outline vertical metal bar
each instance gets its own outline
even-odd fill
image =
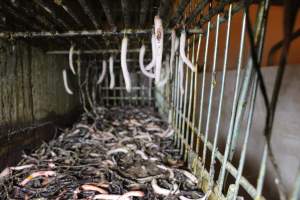
[[[145,99],[146,94],[145,89],[145,80],[142,74],[140,74],[140,78],[142,83],[141,96],[142,94],[141,106],[145,106],[146,104],[145,103],[146,97]]]
[[[180,155],[183,155],[184,153],[184,149],[185,143],[184,145],[185,136],[185,132],[184,130],[186,122],[185,118],[187,103],[187,93],[188,95],[187,88],[189,75],[189,71],[187,67],[186,68],[184,64],[183,67],[185,67],[185,79],[184,94],[182,98],[180,113],[181,118],[179,130],[180,131],[179,133],[181,136]]]
[[[105,79],[105,83],[106,97],[106,106],[109,107],[111,102],[109,101],[111,101],[110,97],[110,93],[109,95],[110,92],[109,89],[108,76],[106,76]]]
[[[141,107],[144,107],[145,105],[145,82],[144,78],[145,78],[142,73],[139,74],[140,78],[140,82],[142,83],[141,88],[141,93],[140,94],[142,98],[140,104]]]
[[[300,196],[300,169],[299,169],[296,179],[296,181],[294,185],[294,189],[291,196],[290,200],[299,200]]]
[[[120,100],[121,106],[124,106],[125,105],[125,101],[124,88],[123,79],[122,72],[121,74],[119,70],[119,79],[120,91],[119,89],[120,95]]]
[[[189,89],[189,99],[188,112],[187,119],[190,124],[191,120],[191,115],[192,105],[193,95],[193,90],[195,86],[194,85],[194,77],[195,73],[190,70],[191,75]],[[189,145],[192,145],[189,142],[190,135],[191,129],[191,128],[188,123],[186,133],[186,140]],[[193,35],[192,48],[192,62],[194,65],[194,58],[195,40],[195,34]],[[187,153],[188,152],[187,150],[184,158],[185,162],[186,161],[188,156]],[[189,46],[188,55],[190,55],[190,44]]]
[[[259,178],[258,176],[256,191],[257,189],[257,195],[256,199],[259,199],[261,197],[264,181],[266,170],[266,164],[268,152],[267,144],[265,144],[262,158],[259,174]]]
[[[175,112],[176,116],[175,121],[175,127],[177,131],[176,130],[177,136],[176,146],[177,148],[181,147],[179,145],[179,138],[180,140],[178,128],[179,128],[179,112],[181,99],[182,93],[181,95],[179,88],[180,86],[179,65],[180,67],[179,62],[180,62],[179,59],[180,59],[178,54],[176,59],[177,63],[177,70],[176,74],[177,78],[176,93],[176,107]]]
[[[97,104],[96,97],[97,99],[96,93],[97,83],[96,85],[97,79],[97,72],[96,74],[97,70],[96,69],[92,69],[93,74],[92,89],[92,97],[93,105],[96,106],[97,106]]]
[[[133,88],[129,93],[127,90],[124,90],[125,95],[128,102],[127,101],[127,105],[132,106],[132,98],[131,94],[132,96],[132,92]]]
[[[182,107],[181,104],[182,106],[183,93],[181,93],[179,89],[181,82],[179,73],[180,73],[179,69],[180,65],[178,65],[178,94],[177,109],[177,113],[176,126],[178,138],[177,139],[177,147],[180,148],[180,131],[179,126],[180,128],[181,111]],[[179,57],[178,59],[180,59]]]
[[[151,97],[152,99],[152,79],[147,80],[149,81],[148,86],[148,94],[149,106],[153,105],[152,104]]]
[[[143,76],[142,78],[141,73],[138,73],[137,76],[137,80],[140,86],[138,94],[139,99],[138,102],[138,106],[143,106],[144,97],[143,96],[143,91],[144,87],[143,84],[144,86],[143,80]]]
[[[128,0],[121,0],[121,4],[123,15],[125,28],[128,28],[130,25],[130,15],[129,8],[129,4]]]
[[[137,90],[134,92],[135,96],[135,104],[137,107],[139,99],[139,95],[138,95],[141,88],[140,84],[139,86],[140,81],[138,79],[138,72],[136,72],[135,75],[135,81],[137,86]]]
[[[104,12],[108,23],[114,32],[115,31],[117,30],[117,26],[116,26],[113,18],[112,11],[109,5],[109,0],[99,0],[99,1],[101,4],[102,8]]]
[[[207,144],[209,128],[211,114],[212,102],[214,92],[216,81],[216,71],[217,57],[218,51],[219,33],[219,26],[220,14],[218,14],[217,17],[216,25],[215,40],[214,47],[213,64],[212,68],[211,77],[210,90],[208,107],[206,123],[205,132],[204,143],[202,161],[204,166],[205,166],[206,158]]]
[[[112,89],[112,90],[114,98],[113,105],[116,106],[117,106],[117,93],[115,88]],[[115,82],[116,82],[116,81],[115,80]]]
[[[176,84],[177,76],[176,78],[177,72],[176,74],[177,70],[176,65],[175,63],[175,68],[170,71],[172,71],[171,80],[171,84],[172,102],[171,107],[172,111],[171,124],[174,129],[175,129],[175,119],[176,107],[175,108],[176,102]],[[175,130],[175,133],[173,137],[174,141],[175,144],[176,138],[177,131]],[[170,65],[170,68],[174,66]]]
[[[239,99],[238,101],[236,115],[234,120],[233,133],[232,140],[230,146],[229,159],[227,160],[231,161],[234,155],[237,142],[240,133],[241,125],[243,120],[245,109],[247,102],[247,97],[249,94],[251,83],[254,77],[254,71],[252,58],[250,55],[250,57],[247,64],[246,70],[242,84],[241,89],[241,94],[239,95]],[[269,0],[264,0],[266,1],[261,1],[257,15],[256,21],[255,32],[255,36],[254,41],[257,46],[257,58],[259,63],[261,62],[264,40],[265,30],[267,17],[265,17],[268,12],[269,4]]]
[[[187,105],[188,104],[187,100],[188,92],[188,88],[189,72],[189,68],[185,65],[183,66],[186,68],[185,73],[185,88],[183,104],[183,112],[181,111],[180,110],[182,118],[181,119],[180,134],[182,135],[181,146],[181,155],[184,155],[184,145],[185,147],[184,140],[186,139],[185,136],[185,130],[187,123],[185,119],[186,119],[186,115]],[[189,42],[188,43],[189,45]]]
[[[178,140],[179,140],[177,128],[178,114],[179,100],[180,96],[179,91],[178,73],[179,73],[178,65],[179,61],[179,57],[177,55],[176,57],[175,72],[174,78],[175,76],[174,91],[175,96],[174,107],[174,113],[173,117],[174,119],[174,123],[173,127],[174,127],[176,132],[174,140],[176,145],[178,144]],[[179,147],[177,146],[176,146],[177,148]]]
[[[212,181],[214,177],[214,168],[217,145],[218,138],[219,132],[220,123],[222,111],[223,101],[225,85],[226,75],[227,66],[228,58],[228,54],[230,38],[231,22],[231,18],[232,4],[230,4],[228,14],[227,30],[226,34],[226,38],[224,54],[224,58],[222,76],[221,89],[220,94],[220,98],[218,107],[218,111],[216,125],[214,137],[210,166],[209,175],[211,178]],[[212,187],[212,183],[211,181],[209,186]]]
[[[192,149],[195,145],[194,144],[195,130],[196,112],[197,99],[198,93],[198,67],[199,55],[201,46],[202,38],[202,34],[200,34],[199,37],[197,49],[196,56],[197,57],[193,58],[197,60],[194,63],[194,64],[196,67],[194,78],[194,93],[193,108],[192,125],[192,132],[191,141]]]
[[[175,115],[173,115],[174,113],[175,97],[175,90],[176,86],[175,88],[176,72],[176,62],[175,65],[175,69],[173,69],[173,64],[174,62],[170,64],[170,85],[171,99],[171,103],[170,107],[171,105],[172,115],[172,122],[174,118],[173,116]]]
[[[180,71],[179,66],[180,68],[179,62],[180,62],[178,57],[178,94],[177,94],[179,98],[177,102],[178,106],[177,104],[177,114],[176,125],[176,129],[178,129],[178,131],[177,136],[178,134],[177,143],[177,147],[180,148],[180,138],[181,140],[180,133],[180,120],[182,107],[182,103],[183,95],[180,91],[180,83],[181,85],[179,78],[179,69]]]
[[[99,98],[100,104],[102,106],[104,106],[104,95],[103,94],[104,92],[102,87],[101,84],[98,84],[98,88],[99,96],[98,94]]]
[[[89,107],[91,111],[93,109],[93,105],[92,98],[91,99],[89,84],[90,86],[90,70],[91,72],[90,57],[89,60],[89,64],[88,62],[87,67],[85,73],[85,89],[87,100],[87,102],[89,103]]]
[[[208,51],[209,46],[210,28],[211,24],[209,20],[207,27],[206,37],[206,41],[204,57],[203,75],[201,91],[200,108],[199,120],[198,125],[198,134],[196,146],[196,150],[197,156],[199,153],[200,140],[201,134],[202,121],[203,113],[204,100],[205,88],[205,84],[207,63]]]
[[[135,99],[136,91],[137,91],[136,89],[132,89],[130,93],[129,93],[132,107],[133,106],[135,106]],[[131,78],[132,84],[132,88],[135,88],[136,74],[137,73],[130,73],[132,74]]]
[[[95,27],[95,28],[99,29],[100,28],[100,24],[97,21],[96,17],[90,8],[87,2],[85,1],[87,0],[78,0],[79,3],[83,9],[85,13],[89,18],[92,22]]]
[[[243,16],[242,25],[241,38],[239,54],[238,59],[237,73],[236,77],[235,90],[234,94],[233,105],[231,114],[230,125],[227,137],[226,146],[225,151],[224,158],[219,176],[218,182],[219,186],[219,192],[223,191],[222,190],[225,174],[227,160],[229,155],[230,145],[232,137],[232,132],[237,104],[238,92],[240,77],[242,61],[244,46],[245,36],[246,14],[244,11]]]
[[[251,82],[253,78],[253,70],[250,69],[253,64],[253,62],[251,58],[247,61],[246,68],[244,75],[243,82],[242,80],[243,85],[241,87],[241,91],[237,105],[237,110],[235,116],[233,128],[233,133],[232,140],[230,145],[229,160],[230,161],[232,160],[240,131],[240,127],[243,120],[245,108],[246,107],[245,105],[247,102],[247,96],[248,98]]]
[[[253,115],[255,107],[255,103],[257,90],[258,83],[257,85],[257,77],[256,75],[253,84],[252,94],[250,98],[250,107],[249,111],[247,124],[245,136],[241,153],[238,170],[235,185],[233,195],[233,199],[236,199],[238,193],[240,182],[242,175],[243,170],[246,156],[248,140],[251,129],[253,119]]]
[[[140,5],[141,4],[140,10],[140,14],[139,18],[140,20],[139,22],[141,27],[144,27],[145,25],[145,24],[147,17],[148,9],[150,1],[148,0],[141,0],[140,3],[141,1]]]

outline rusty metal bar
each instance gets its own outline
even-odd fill
[[[184,11],[189,3],[190,3],[191,0],[180,0],[179,4],[174,17],[172,18],[170,22],[169,27],[172,27],[179,23],[182,19]]]
[[[188,24],[195,20],[195,19],[200,13],[201,12],[202,12],[205,6],[209,4],[208,3],[211,1],[209,0],[204,0],[200,2],[197,6],[192,12],[189,16],[185,21],[185,24]]]
[[[78,53],[85,54],[107,54],[116,53],[120,53],[121,50],[119,49],[108,49],[104,50],[84,50],[78,51],[80,50],[76,51],[76,50],[72,53],[76,54],[80,54]],[[49,54],[69,54],[69,51],[58,50],[56,51],[49,51],[45,53]],[[126,52],[131,53],[139,53],[140,49],[130,49]]]
[[[201,90],[200,108],[200,111],[198,125],[198,136],[196,144],[196,150],[197,156],[199,152],[200,142],[199,138],[201,133],[202,122],[204,102],[205,87],[206,73],[207,64],[208,52],[209,45],[210,29],[211,24],[209,20],[207,27],[206,40],[205,48],[204,59],[203,70],[202,77],[203,75]]]
[[[144,26],[146,22],[149,5],[150,1],[148,0],[141,0],[141,5],[139,22],[141,27],[145,27]]]
[[[107,21],[112,29],[112,31],[116,31],[117,29],[117,27],[115,23],[112,15],[111,8],[110,9],[108,0],[99,0],[104,11]]]
[[[101,27],[97,20],[97,19],[93,12],[90,8],[87,2],[85,1],[87,0],[78,0],[79,3],[84,11],[84,12],[89,18],[92,22],[96,29],[100,28]]]
[[[34,2],[35,3],[45,10],[51,17],[54,21],[57,26],[63,27],[63,30],[70,30],[71,28],[70,26],[57,16],[57,15],[53,8],[49,7],[46,3],[41,0],[33,0]],[[15,38],[11,35],[6,33],[1,33],[0,35],[2,35],[4,36],[4,38],[8,36],[11,38]],[[90,45],[86,44],[80,44],[87,47],[88,48],[90,48]],[[29,34],[30,34],[30,32],[26,32],[24,37],[22,38],[26,38],[26,35]],[[20,32],[19,31],[20,35],[24,35]],[[43,31],[39,33],[45,33]],[[68,42],[72,43],[71,41]],[[52,32],[47,32],[50,33]],[[38,33],[37,31],[36,33]],[[0,37],[1,39],[1,36]]]
[[[112,32],[114,31],[106,31],[102,30],[98,29],[100,30],[94,30],[78,31],[72,30],[65,32],[49,32],[45,31],[39,32],[0,32],[0,38],[25,38],[46,37],[50,38],[63,37],[67,37],[88,36],[103,36],[101,37],[110,36],[118,36],[123,38],[124,34],[129,35],[146,35],[151,34],[153,30],[151,29],[127,29],[120,31]],[[187,32],[189,34],[199,34],[203,33],[202,29],[196,29],[188,29]],[[172,30],[170,29],[164,31],[164,34],[171,34]]]
[[[235,122],[233,130],[233,137],[230,149],[229,160],[231,161],[233,157],[235,150],[237,138],[238,138],[245,111],[245,106],[247,103],[247,97],[249,94],[249,92],[251,85],[250,83],[253,81],[254,75],[254,69],[253,67],[255,63],[253,61],[251,57],[250,57],[248,61],[246,71],[244,76],[243,83],[241,90],[241,94],[239,96],[237,112],[235,118]],[[262,54],[264,38],[266,22],[266,17],[265,17],[268,11],[269,5],[269,0],[267,0],[263,2],[262,3],[257,14],[256,31],[254,41],[257,45],[258,46],[257,53],[257,61],[261,63],[261,58]],[[261,88],[263,92],[264,91],[266,90]],[[260,75],[257,77],[260,78]],[[247,19],[246,17],[246,21],[247,23]],[[259,81],[263,81],[261,80],[259,79]],[[267,99],[264,100],[268,101]]]
[[[211,160],[210,166],[209,175],[212,179],[214,178],[214,174],[215,168],[214,169],[215,163],[215,158],[216,154],[218,137],[219,133],[219,130],[221,119],[222,110],[224,93],[225,87],[226,74],[228,58],[229,45],[230,41],[231,20],[231,15],[232,5],[230,5],[229,8],[229,13],[227,25],[226,37],[224,55],[223,67],[222,76],[221,87],[219,103],[218,107],[218,111],[216,123],[214,138],[212,151]],[[212,182],[210,182],[209,186],[212,187]]]
[[[140,60],[134,59],[127,59],[126,62],[138,63],[139,61]],[[122,61],[120,59],[116,59],[115,61],[114,59],[114,63],[119,63]],[[150,59],[144,59],[144,62],[149,62],[152,60]],[[89,61],[83,60],[82,59],[82,63],[88,62]],[[102,61],[100,62],[96,62],[99,66],[102,62]],[[105,51],[104,49],[103,51]]]
[[[57,24],[58,25],[62,27],[67,30],[71,30],[72,28],[59,17],[57,15],[55,11],[44,2],[41,0],[33,0],[34,4],[35,3],[44,9],[54,20]]]
[[[180,154],[183,155],[184,155],[184,149],[185,151],[183,140],[184,142],[185,136],[185,126],[186,124],[184,119],[186,116],[187,105],[188,87],[189,74],[189,70],[187,66],[183,65],[184,68],[185,66],[185,79],[184,94],[184,98],[182,98],[181,106],[183,106],[184,107],[179,110],[183,109],[183,116],[185,117],[182,117],[180,123],[179,130],[183,137],[181,139],[181,143]]]
[[[181,95],[180,96],[179,89],[179,71],[178,67],[179,61],[179,57],[177,53],[175,63],[175,71],[174,69],[175,76],[175,80],[173,93],[175,94],[174,108],[173,121],[173,127],[177,128],[178,117],[178,113],[177,111],[179,107],[179,99]],[[178,132],[176,130],[176,133],[174,137],[174,140],[176,145],[178,144],[179,136]],[[178,147],[177,145],[176,147]]]
[[[223,187],[225,175],[226,165],[229,154],[231,139],[232,141],[232,131],[234,123],[234,119],[237,107],[238,93],[240,77],[241,72],[242,60],[244,49],[245,36],[246,20],[246,13],[244,12],[243,14],[242,27],[240,43],[240,47],[238,59],[237,73],[236,78],[234,94],[233,104],[230,121],[230,125],[227,137],[225,153],[224,154],[224,161],[223,161],[218,180],[220,194]]]
[[[257,193],[255,189],[246,178],[242,177],[240,183],[241,185],[246,191],[254,200],[257,195]],[[230,162],[226,162],[226,169],[235,179],[237,176],[237,170]],[[181,117],[184,118],[185,122],[189,125],[190,128],[192,128],[192,125],[187,118],[184,117],[182,112],[180,110],[176,110],[177,114]],[[216,150],[216,158],[222,163],[224,163],[224,157],[219,150]],[[207,145],[208,150],[212,151],[213,146],[208,140]],[[204,135],[202,134],[198,137],[204,142]],[[199,133],[199,131],[196,127],[194,132]],[[188,143],[185,141],[184,140],[184,144],[188,146]],[[180,139],[181,139],[184,137],[181,135],[179,135]],[[196,159],[200,160],[198,156],[196,153],[197,157]],[[178,132],[178,128],[176,128],[177,133]]]
[[[185,104],[184,117],[185,117],[189,120],[190,120],[189,113],[190,113],[189,111],[191,106],[192,90],[192,85],[193,79],[192,74],[193,74],[192,70],[188,69],[190,68],[186,66],[186,78],[185,95],[186,93],[185,99],[184,106]],[[188,131],[189,129],[187,123],[183,123],[182,135],[184,140],[187,140],[189,131]],[[187,161],[187,150],[188,152],[187,146],[185,146],[184,151],[183,157],[184,161]],[[190,40],[192,39],[188,39],[188,49],[187,56],[190,56],[190,50],[191,52],[190,44]]]
[[[299,168],[298,173],[296,177],[296,181],[291,195],[290,200],[298,200],[300,196],[300,170]]]
[[[259,174],[257,181],[257,186],[256,188],[257,192],[256,199],[260,199],[261,197],[264,181],[266,170],[266,164],[268,152],[266,151],[268,151],[267,144],[265,144],[265,145],[262,158],[260,167]]]
[[[65,12],[69,14],[70,17],[71,15],[71,17],[77,24],[80,28],[84,28],[84,26],[81,21],[77,16],[75,13],[75,11],[74,11],[66,5],[65,5],[63,1],[62,0],[60,4],[57,4],[62,7],[65,11]]]
[[[2,12],[9,13],[11,15],[17,20],[23,23],[24,23],[25,27],[26,27],[33,30],[38,30],[43,28],[42,26],[35,24],[29,19],[25,16],[20,16],[18,12],[17,12],[9,6],[7,5],[0,5],[0,7],[2,11]]]
[[[249,92],[252,82],[262,81],[258,73],[258,81],[254,70],[254,63],[251,57],[248,62],[244,78],[242,82],[241,91],[238,102],[237,106],[236,117],[235,115],[232,137],[232,141],[230,145],[230,148],[228,161],[231,162],[234,154],[238,138],[240,134],[241,125],[242,123],[246,105],[248,101],[247,98],[249,96]],[[254,43],[257,44],[257,54],[256,56],[257,62],[261,62],[261,56],[262,56],[264,40],[266,27],[268,8],[269,10],[269,0],[261,2],[257,15],[256,23],[255,28],[256,29],[255,34]],[[266,162],[266,155],[264,154],[268,152],[265,148],[263,155],[262,163],[261,163],[257,186],[258,194],[260,196],[262,191],[265,172],[264,173]],[[252,31],[249,28],[248,31]],[[247,22],[247,17],[246,20]]]
[[[106,106],[109,107],[110,105],[110,99],[107,99],[110,97],[109,92],[109,90],[106,90],[106,95],[105,93],[106,101]],[[108,76],[106,76],[105,81],[104,79],[105,88],[109,88]]]
[[[39,15],[30,9],[26,9],[24,3],[23,5],[17,4],[12,1],[10,1],[10,5],[12,5],[14,12],[15,15],[19,14],[22,19],[27,18],[29,18],[30,23],[29,23],[32,27],[32,23],[36,23],[37,22],[40,27],[44,28],[48,29],[47,28],[51,29],[51,27],[49,27],[49,23],[50,24],[47,19],[46,19],[42,16]],[[5,10],[9,9],[9,5],[6,5],[5,8]]]
[[[255,109],[255,103],[257,91],[258,82],[257,81],[257,76],[256,76],[254,81],[253,82],[252,91],[252,95],[250,95],[250,105],[248,117],[247,122],[247,124],[245,136],[242,147],[242,149],[240,157],[239,165],[237,173],[233,195],[233,199],[236,199],[238,194],[240,183],[244,166],[246,156],[247,148],[248,141],[252,125],[254,109]]]
[[[194,63],[196,67],[194,78],[195,78],[194,93],[193,108],[192,125],[192,130],[191,143],[193,146],[194,148],[194,142],[196,122],[196,108],[198,92],[198,77],[199,59],[200,56],[199,56],[202,40],[202,34],[200,34],[199,37],[197,49],[196,56],[196,61]]]
[[[178,106],[177,110],[180,110],[181,112],[182,108],[183,95],[180,91],[180,81],[181,83],[180,79],[179,74],[178,77],[178,94],[179,98],[178,102]],[[176,127],[179,131],[181,126],[180,123],[180,116],[178,111],[176,125],[177,125]],[[177,140],[177,147],[180,148],[180,139],[182,138],[178,137]],[[180,70],[179,67],[183,67],[184,66],[180,66],[179,62],[181,61],[179,59],[178,64],[178,74],[181,73],[179,71]],[[178,132],[178,135],[182,133]],[[182,58],[177,58],[180,59],[181,59]]]
[[[131,27],[130,26],[130,15],[129,8],[129,4],[128,0],[121,0],[121,4],[123,15],[125,28]]]
[[[59,3],[61,4],[57,4],[62,7],[65,11],[77,24],[80,28],[84,28],[84,26],[80,20],[72,9],[63,4],[63,2]],[[98,47],[100,47],[98,43],[94,38],[90,38],[93,43]]]
[[[217,24],[215,33],[214,52],[213,59],[213,63],[211,75],[210,87],[208,107],[206,122],[205,131],[204,135],[205,135],[203,150],[202,161],[202,162],[205,167],[206,157],[206,153],[207,149],[206,148],[208,137],[210,122],[211,113],[212,103],[216,81],[216,69],[218,52],[219,34],[219,25],[220,15],[217,15]]]

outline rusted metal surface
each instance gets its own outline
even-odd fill
[[[2,141],[3,147],[0,154],[1,168],[9,159],[5,161],[5,157],[10,158],[14,151],[17,153],[32,145],[50,137],[53,133],[53,124],[58,117],[70,112],[78,106],[78,100],[67,96],[62,87],[63,83],[60,75],[61,69],[66,63],[66,58],[57,56],[48,56],[39,49],[31,47],[27,44],[22,42],[18,42],[14,44],[0,41],[1,48],[0,77],[1,82],[0,87],[1,98],[0,99],[0,140]],[[17,131],[20,129],[28,127],[33,127],[26,131]],[[35,130],[34,126],[41,126]],[[46,121],[53,123],[51,124],[46,123]],[[27,137],[32,133],[32,137]],[[38,125],[41,123],[45,126]]]

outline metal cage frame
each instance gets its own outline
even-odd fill
[[[89,89],[89,67],[84,66],[87,72],[84,80],[79,75],[78,80],[79,92],[85,111],[89,112],[87,106],[92,107],[96,105],[111,106],[119,105],[124,106],[155,106],[158,110],[168,121],[175,131],[174,140],[175,147],[180,149],[181,154],[191,170],[196,174],[200,181],[199,186],[206,192],[211,191],[210,199],[222,199],[233,200],[238,198],[240,188],[244,189],[248,196],[255,200],[264,199],[262,194],[266,169],[266,164],[268,156],[268,148],[266,143],[261,158],[261,163],[256,185],[251,184],[249,180],[243,175],[247,149],[247,145],[251,131],[258,87],[260,83],[254,66],[253,57],[249,55],[242,75],[245,41],[247,33],[247,14],[244,3],[227,0],[223,0],[214,7],[209,0],[203,0],[183,18],[182,14],[191,0],[181,0],[175,17],[169,21],[172,27],[182,21],[188,24],[186,28],[189,34],[188,54],[192,62],[197,66],[195,72],[191,71],[188,67],[184,67],[184,94],[180,92],[179,68],[178,53],[176,57],[175,66],[172,71],[169,83],[162,88],[155,87],[151,79],[145,81],[138,70],[131,74],[135,78],[131,93],[126,93],[124,82],[120,72],[117,78],[117,86],[113,89],[109,88],[108,77],[104,81],[104,86],[93,85]],[[234,93],[230,117],[229,128],[226,140],[226,146],[223,154],[218,148],[218,140],[223,107],[224,87],[226,83],[226,74],[228,70],[228,57],[232,16],[242,11],[242,16],[240,38],[235,80]],[[53,32],[49,31],[41,32],[0,32],[0,38],[10,39],[21,38],[25,39],[32,38],[42,38],[57,39],[77,37],[91,37],[94,43],[94,36],[112,36],[119,37],[125,34],[136,36],[149,34],[152,30],[148,29],[140,30],[106,31],[98,29],[99,25],[90,11],[86,7],[85,11],[98,31],[70,31],[69,27],[67,32]],[[257,55],[257,62],[260,63],[264,44],[264,38],[267,20],[267,16],[270,0],[263,0],[259,4],[253,32]],[[217,116],[215,126],[215,130],[212,134],[211,119],[213,97],[216,93],[215,89],[217,68],[217,59],[221,52],[224,56],[221,74],[221,87],[219,95]],[[78,55],[78,75],[81,74],[81,66],[86,64],[83,60],[84,54],[107,54],[118,53],[120,49],[100,50],[89,50],[79,50],[74,53]],[[244,133],[243,143],[237,168],[232,162],[239,136]],[[218,49],[220,23],[226,24],[226,33],[225,48],[222,52]],[[295,190],[289,200],[296,200],[300,192],[300,173],[295,184]],[[210,48],[210,37],[214,37],[214,41],[212,61],[213,66],[209,67],[208,49]],[[230,184],[225,191],[224,187],[229,173],[234,179],[234,184]],[[192,23],[207,6],[208,10],[196,23]],[[68,51],[48,51],[47,54],[67,54]],[[219,176],[215,178],[216,172],[216,162],[220,162]],[[63,7],[74,19],[78,21],[73,12]],[[241,125],[246,118],[246,128],[242,132]],[[199,58],[203,56],[203,65],[200,70]],[[204,52],[200,52],[200,45],[204,45]],[[132,53],[137,53],[139,49],[131,49]],[[209,135],[213,135],[213,141],[209,141]],[[167,29],[164,34],[170,34],[171,30]],[[114,22],[110,19],[110,24],[115,27]],[[206,98],[208,103],[206,108],[204,103]],[[64,24],[61,19],[57,19],[59,23]],[[80,1],[82,6],[85,7],[84,1]],[[209,96],[205,95],[207,87]],[[33,0],[39,4],[41,0]],[[211,35],[211,31],[215,31],[215,35]],[[95,80],[95,72],[91,80]],[[55,13],[48,9],[51,15]],[[87,63],[91,62],[88,57]],[[106,15],[110,17],[109,11]],[[200,97],[200,102],[196,101]]]
[[[205,192],[212,191],[211,199],[237,199],[240,186],[253,199],[264,199],[262,194],[266,170],[268,155],[268,147],[266,142],[261,158],[261,163],[256,185],[251,184],[247,178],[243,176],[243,171],[245,163],[247,149],[247,145],[251,131],[259,80],[254,68],[253,57],[250,55],[246,64],[243,77],[241,72],[243,65],[242,61],[247,31],[246,17],[247,13],[243,8],[243,4],[236,4],[228,2],[229,8],[225,13],[226,18],[220,16],[220,12],[214,12],[214,8],[208,13],[214,13],[205,21],[206,26],[205,33],[195,34],[190,38],[191,41],[188,49],[191,60],[197,65],[199,64],[198,60],[200,55],[199,50],[201,43],[205,43],[204,58],[202,72],[198,73],[199,65],[194,73],[187,66],[185,69],[184,88],[185,92],[181,96],[180,91],[178,73],[178,59],[177,57],[174,73],[175,77],[167,88],[155,90],[156,100],[155,102],[161,113],[168,118],[169,122],[175,130],[175,146],[180,149],[180,152],[190,168],[200,179],[200,186]],[[237,60],[236,76],[232,109],[230,116],[230,122],[226,142],[225,152],[223,154],[218,148],[218,140],[220,124],[222,117],[224,90],[224,86],[226,82],[226,73],[228,70],[228,56],[230,36],[231,22],[232,16],[238,12],[243,12],[242,25],[239,54]],[[211,127],[210,122],[211,118],[212,100],[215,92],[215,85],[216,65],[218,57],[218,50],[219,28],[220,23],[226,23],[227,27],[226,36],[223,65],[221,76],[221,89],[216,122],[215,125],[215,132],[210,132]],[[269,0],[260,2],[255,23],[254,40],[257,47],[257,62],[260,62],[262,55],[269,3]],[[243,146],[240,153],[239,163],[237,167],[232,163],[234,153],[236,150],[236,144],[242,134],[241,125],[244,118],[247,118],[246,128],[244,131]],[[212,64],[212,70],[208,71],[208,60],[209,37],[214,37],[210,33],[211,30],[215,30]],[[290,199],[296,200],[299,192],[299,174],[293,192]],[[234,178],[234,184],[230,184],[227,190],[224,190],[228,173]],[[216,181],[214,181],[215,169],[216,160],[222,164]],[[200,92],[200,109],[196,110],[197,96]],[[207,113],[204,112],[204,99],[208,97]],[[208,134],[213,134],[214,138],[212,142],[208,140]],[[205,96],[206,85],[209,87],[208,96]],[[197,76],[203,76],[202,81],[200,84]],[[195,116],[196,111],[200,113],[199,120]],[[212,24],[212,17],[216,17],[215,24]],[[210,163],[206,163],[209,155],[208,150],[210,154]],[[198,150],[202,144],[203,152]],[[206,80],[207,76],[211,76],[210,80]],[[206,121],[202,120],[206,114]],[[204,126],[204,131],[199,130]]]

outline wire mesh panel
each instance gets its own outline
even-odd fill
[[[79,55],[77,59],[78,73],[81,75],[77,77],[81,102],[87,113],[92,108],[98,106],[112,107],[117,106],[154,106],[153,89],[154,91],[153,80],[145,77],[140,71],[135,68],[130,70],[130,77],[132,86],[130,92],[126,91],[124,79],[120,65],[120,63],[113,63],[112,67],[109,66],[109,59],[97,58],[94,56],[81,58]],[[130,66],[136,66],[135,59]]]
[[[165,116],[169,116],[169,120],[176,132],[174,138],[176,147],[180,149],[181,154],[189,166],[200,179],[200,187],[207,191],[213,191],[211,199],[236,199],[240,195],[248,199],[257,199],[262,198],[262,190],[266,167],[267,148],[261,153],[261,164],[256,183],[250,182],[243,174],[247,151],[247,145],[250,137],[257,90],[257,77],[253,74],[252,61],[248,57],[246,43],[247,30],[246,26],[247,14],[242,4],[224,4],[214,7],[210,4],[204,2],[202,6],[203,12],[202,23],[203,33],[190,35],[188,39],[188,51],[189,58],[195,66],[195,72],[185,65],[180,64],[180,56],[176,54],[176,60],[173,65],[173,78],[168,86],[156,89],[156,105]],[[262,16],[266,10],[258,8],[256,22],[256,41],[262,48],[264,23]],[[240,27],[238,38],[236,34],[232,32],[233,20],[235,25]],[[224,106],[224,98],[231,99]],[[238,146],[240,155],[234,155]],[[209,7],[208,12],[204,11],[205,6]],[[233,44],[232,39],[239,44]],[[230,72],[230,79],[226,76]],[[257,54],[261,55],[261,49]],[[231,88],[227,87],[228,82]],[[262,3],[262,8],[266,5]],[[219,10],[224,10],[220,14]]]
[[[116,84],[114,88],[109,88],[109,76],[106,77],[103,85],[99,85],[99,96],[102,106],[119,106],[123,105],[123,106],[127,105],[132,106],[152,106],[154,100],[153,96],[153,92],[152,81],[145,78],[143,74],[139,72],[135,72],[130,74],[132,83],[131,93],[126,92],[124,80],[122,74],[123,73],[116,69]]]

